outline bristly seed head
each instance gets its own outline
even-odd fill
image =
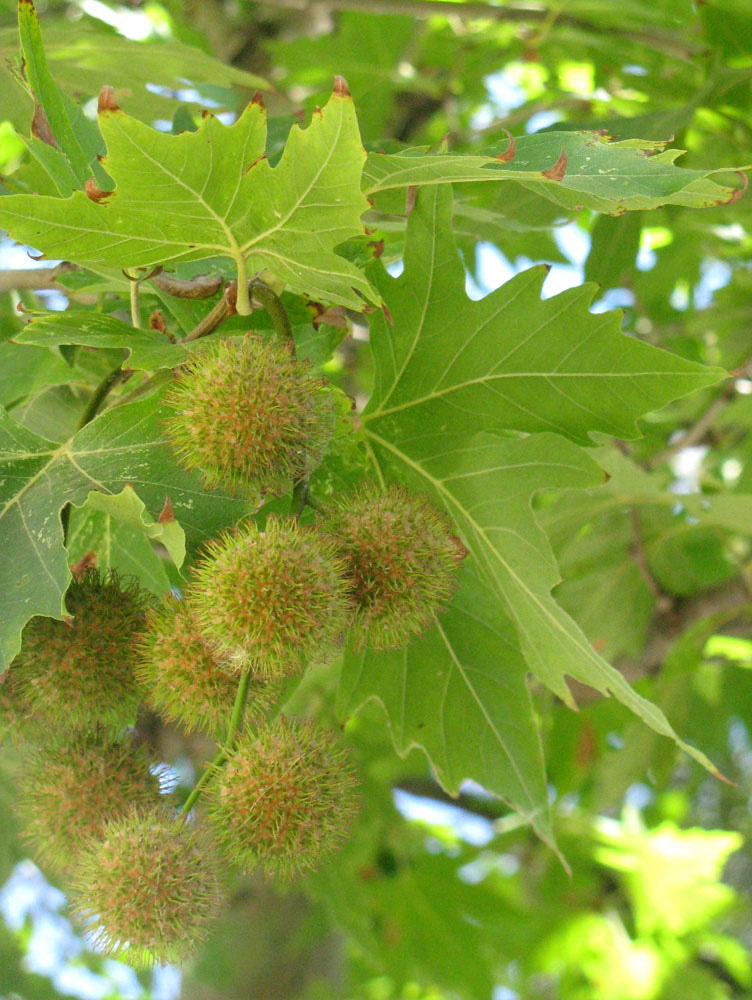
[[[251,664],[256,675],[267,681],[279,680],[302,669],[306,662],[327,657],[344,630],[348,617],[348,598],[343,565],[332,542],[293,518],[270,517],[263,532],[249,523],[209,544],[207,556],[196,570],[194,582],[186,602],[208,644],[240,672]]]
[[[24,629],[22,648],[13,664],[19,699],[49,728],[63,732],[93,730],[99,727],[116,731],[133,721],[141,693],[134,676],[137,636],[143,628],[148,597],[134,581],[123,581],[111,570],[103,576],[95,569],[88,569],[73,580],[66,594],[66,607],[72,618],[64,622],[44,617],[33,618]]]
[[[144,806],[155,805],[166,788],[166,778],[153,766],[152,756],[145,747],[136,745],[130,736],[118,741],[90,734],[77,737],[72,742],[61,738],[33,749],[25,755],[17,805],[26,841],[34,847],[37,858],[55,872],[62,872],[72,867],[87,838],[100,838],[107,822],[125,814],[132,805]]]
[[[457,567],[466,554],[464,546],[454,534],[446,517],[423,496],[411,493],[395,485],[389,485],[384,492],[369,484],[356,493],[334,501],[319,525],[321,532],[335,543],[346,564],[354,615],[353,638],[357,646],[381,649],[404,647],[432,623],[453,592]]]
[[[140,662],[137,668],[137,676],[146,691],[149,704],[167,720],[180,723],[188,732],[203,731],[218,739],[228,726],[239,683],[237,672],[229,672],[202,637],[197,624],[185,603],[167,596],[160,607],[149,610],[146,629],[139,643]],[[278,686],[258,680],[251,681],[245,709],[251,720],[260,721],[275,702],[279,692]]]
[[[296,361],[286,343],[267,341],[249,334],[243,339],[215,339],[196,351],[178,372],[178,378],[164,398],[171,412],[166,422],[167,437],[186,468],[200,470],[208,487],[223,486],[235,490],[274,494],[286,492],[294,482],[311,472],[322,459],[334,428],[335,408],[332,394],[323,380],[315,377],[306,363]]]
[[[291,723],[282,717],[257,733],[247,729],[229,750],[226,764],[217,770],[210,787],[210,816],[216,830],[219,842],[229,858],[247,872],[261,864],[268,875],[288,877],[317,868],[340,844],[349,832],[358,808],[356,774],[347,759],[347,752],[330,733],[310,721]]]
[[[216,867],[210,841],[199,827],[185,823],[169,809],[156,807],[150,810],[135,808],[125,816],[107,823],[100,840],[89,840],[80,855],[71,890],[75,913],[83,920],[85,929],[99,950],[137,967],[184,961],[205,936],[219,909],[220,894]]]

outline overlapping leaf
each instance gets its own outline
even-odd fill
[[[338,694],[339,710],[344,714],[375,697],[386,709],[395,746],[403,756],[413,747],[422,746],[432,763],[437,779],[450,794],[458,794],[463,779],[471,778],[503,799],[524,815],[542,837],[552,844],[547,788],[540,742],[526,683],[527,668],[518,650],[513,626],[498,610],[497,601],[467,567],[461,574],[459,589],[451,606],[431,630],[404,649],[386,652],[347,650]]]
[[[98,122],[108,150],[103,164],[115,183],[115,191],[104,197],[77,191],[69,198],[15,194],[1,200],[0,223],[13,237],[56,257],[94,266],[137,268],[214,257],[231,258],[240,278],[268,268],[294,291],[315,299],[360,308],[363,296],[373,299],[373,292],[356,266],[333,252],[337,244],[364,231],[359,217],[368,206],[359,186],[365,153],[361,145],[353,103],[342,82],[306,129],[292,128],[280,162],[273,169],[265,157],[266,115],[262,105],[252,102],[234,125],[227,127],[208,115],[198,130],[174,136],[161,133],[129,117],[119,109],[103,108]]]
[[[590,432],[599,431],[622,437],[637,437],[636,418],[676,398],[719,381],[724,372],[689,362],[620,334],[620,312],[593,315],[588,311],[596,286],[583,285],[546,300],[539,299],[546,268],[534,267],[520,274],[480,301],[470,301],[464,293],[465,273],[451,237],[452,196],[446,188],[423,191],[410,220],[403,275],[394,281],[381,269],[375,277],[395,324],[392,330],[381,316],[373,324],[378,365],[375,391],[364,416],[370,427],[377,420],[380,434],[403,441],[429,429],[471,433],[481,430],[553,431],[588,444]]]
[[[582,293],[576,290],[540,303],[538,282],[525,273],[483,300],[472,304],[463,293],[461,265],[449,236],[450,193],[444,189],[422,192],[411,218],[404,274],[397,280],[382,277],[378,283],[394,321],[393,329],[378,323],[372,334],[377,368],[376,390],[363,417],[365,438],[379,472],[429,492],[448,510],[484,579],[515,624],[520,647],[530,669],[559,696],[572,705],[566,674],[620,699],[660,733],[676,738],[667,720],[596,653],[577,625],[550,596],[560,577],[547,540],[534,518],[530,501],[543,488],[580,488],[597,483],[597,467],[584,451],[549,430],[586,442],[590,431],[635,434],[635,418],[670,399],[717,380],[720,375],[622,336],[615,316],[589,315]],[[532,431],[531,437],[509,440],[488,431]],[[697,759],[712,767],[703,755],[687,747]]]
[[[674,163],[683,151],[665,148],[666,143],[637,140],[612,142],[602,134],[582,131],[536,133],[515,139],[516,150],[507,144],[492,155],[479,156],[462,154],[434,155],[418,149],[392,154],[370,153],[363,173],[364,189],[369,196],[405,187],[484,181],[515,181],[566,209],[589,208],[607,214],[617,215],[630,210],[648,209],[670,204],[699,208],[729,203],[737,198],[740,191],[710,179],[714,172],[679,168]]]
[[[168,497],[190,543],[194,545],[238,519],[245,510],[246,501],[203,490],[196,476],[180,469],[164,442],[163,409],[154,395],[144,401],[118,406],[104,413],[60,446],[18,426],[0,409],[0,545],[3,555],[0,565],[0,588],[5,596],[0,629],[0,671],[4,671],[19,648],[21,628],[34,614],[61,618],[63,596],[70,579],[59,512],[67,501],[81,506],[93,491],[111,495],[131,484],[154,517],[162,510]]]
[[[49,348],[64,345],[80,345],[96,348],[128,348],[129,354],[126,364],[130,368],[148,370],[175,367],[188,357],[185,348],[171,342],[161,333],[148,329],[135,328],[110,315],[82,310],[67,310],[59,313],[45,313],[34,316],[28,324],[14,336],[15,343]],[[15,352],[21,357],[26,352]]]

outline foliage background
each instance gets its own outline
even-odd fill
[[[258,880],[237,883],[228,915],[179,987],[168,975],[136,981],[76,943],[56,909],[63,901],[21,857],[6,782],[0,786],[0,880],[9,879],[0,901],[0,993],[44,998],[64,995],[222,997],[480,998],[548,1000],[661,1000],[752,996],[749,811],[752,776],[749,612],[752,467],[750,200],[698,211],[676,205],[612,217],[553,203],[520,184],[466,184],[454,207],[454,224],[471,294],[477,298],[536,261],[552,264],[544,296],[585,279],[598,282],[594,309],[621,306],[624,331],[640,340],[736,373],[733,380],[695,393],[641,421],[642,439],[617,446],[604,437],[601,460],[611,477],[606,487],[539,499],[538,515],[552,542],[563,577],[555,596],[604,655],[736,784],[721,784],[613,701],[578,688],[578,714],[534,684],[558,845],[574,871],[570,882],[557,857],[518,816],[470,782],[452,802],[432,778],[421,753],[395,758],[382,711],[372,702],[348,726],[364,775],[363,812],[353,842],[327,871],[285,894]],[[435,147],[447,135],[452,151],[478,152],[545,129],[606,129],[617,139],[667,140],[688,152],[681,166],[705,170],[752,163],[752,13],[746,0],[627,0],[619,4],[439,4],[424,0],[299,3],[150,3],[122,6],[82,0],[39,8],[51,68],[61,87],[85,105],[109,82],[129,114],[169,131],[207,103],[226,115],[239,114],[251,95],[246,72],[272,79],[270,142],[281,145],[296,111],[326,104],[336,72],[350,83],[366,148],[383,148],[384,140]],[[75,425],[86,395],[30,379],[21,392],[9,345],[0,344],[0,399],[32,431]],[[32,106],[10,73],[0,73],[0,169],[6,194],[38,182],[37,168],[18,135],[27,135]],[[340,344],[327,371],[362,404],[373,389],[373,360],[361,325]],[[207,747],[155,724],[150,736],[186,782],[207,754]],[[311,674],[295,697],[335,722],[333,671]],[[16,305],[38,309],[37,292],[27,289],[1,296],[3,340],[20,328]],[[16,5],[4,0],[0,41],[6,65],[17,56]],[[88,291],[74,276],[62,276],[52,306]],[[401,259],[401,223],[395,212],[385,260]]]

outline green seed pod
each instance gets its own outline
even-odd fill
[[[126,813],[132,805],[147,806],[156,804],[160,797],[160,774],[152,771],[152,757],[146,748],[137,746],[130,737],[115,741],[93,735],[83,735],[69,743],[59,739],[34,749],[24,759],[22,773],[19,777],[17,809],[24,828],[25,840],[34,848],[36,857],[53,871],[61,872],[72,867],[87,838],[100,838],[107,822]]]
[[[147,597],[135,582],[125,583],[111,570],[102,577],[97,570],[88,570],[72,581],[66,595],[66,607],[73,619],[64,622],[44,617],[33,618],[24,629],[22,649],[14,662],[19,699],[49,727],[64,732],[105,728],[117,731],[132,721],[141,696],[135,677],[137,634],[143,629]]]
[[[218,739],[225,731],[230,719],[240,679],[236,672],[229,673],[203,639],[196,623],[185,604],[171,597],[165,599],[160,607],[149,610],[146,629],[139,642],[140,663],[137,668],[137,677],[148,694],[148,703],[167,720],[181,724],[188,732],[203,731]],[[278,686],[259,681],[251,681],[246,708],[250,718],[260,721],[275,702],[279,692]]]
[[[137,967],[185,960],[204,937],[219,908],[220,894],[216,867],[210,843],[201,830],[162,806],[150,810],[135,808],[122,817],[107,823],[100,840],[89,840],[80,855],[71,890],[74,912],[82,919],[88,935],[99,950]]]
[[[234,669],[243,672],[251,663],[255,674],[265,681],[275,681],[298,671],[311,659],[321,659],[330,654],[334,643],[344,630],[348,615],[348,598],[343,566],[332,543],[310,527],[301,526],[296,519],[269,517],[263,533],[249,523],[209,544],[207,558],[198,566],[187,604],[208,644]]]
[[[34,741],[38,738],[40,727],[38,718],[22,695],[18,681],[19,670],[13,665],[5,675],[4,679],[0,684],[0,745],[5,741],[18,745],[28,740]]]
[[[200,470],[208,487],[223,486],[236,490],[265,493],[283,493],[318,465],[325,451],[334,428],[335,409],[332,395],[324,381],[313,376],[308,365],[295,360],[287,343],[269,341],[250,335],[241,340],[217,339],[196,351],[178,372],[177,380],[164,399],[171,411],[165,426],[172,446],[186,468]]]
[[[246,871],[251,871],[260,863],[269,875],[286,877],[317,868],[347,835],[357,810],[356,776],[347,759],[347,752],[330,733],[310,722],[294,723],[279,719],[257,732],[247,729],[228,751],[226,763],[217,769],[211,783],[209,811],[220,844],[230,859]]]
[[[383,649],[404,647],[432,623],[453,592],[457,567],[466,554],[465,548],[453,533],[447,518],[424,497],[390,484],[384,492],[369,484],[359,492],[334,501],[320,523],[320,531],[336,544],[346,563],[354,611],[353,638],[357,646]]]

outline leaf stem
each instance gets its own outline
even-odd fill
[[[136,328],[141,328],[141,321],[139,297],[139,287],[140,283],[138,279],[129,275],[130,279],[130,310],[132,325]]]
[[[245,316],[250,315],[252,310],[248,293],[248,278],[245,258],[241,254],[236,257],[237,273],[237,289],[236,312],[240,315]]]
[[[236,696],[224,746],[209,764],[180,809],[180,814],[187,818],[191,810],[200,796],[203,789],[217,768],[221,767],[227,759],[227,752],[239,731],[242,721],[253,669],[249,668],[241,679]]]

